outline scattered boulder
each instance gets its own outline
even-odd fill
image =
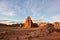
[[[45,23],[47,24],[41,24],[39,28],[40,28],[40,30],[41,34],[45,34],[49,35],[53,32],[55,31],[54,25],[50,23]]]

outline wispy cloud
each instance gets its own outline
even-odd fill
[[[52,21],[52,19],[56,19],[57,21],[57,19],[58,18],[58,19],[60,18],[58,17],[57,16],[59,14],[60,16],[60,0],[3,0],[1,1],[0,2],[0,15],[1,13],[0,17],[2,15],[2,16],[6,16],[6,18],[9,17],[13,19],[17,18],[18,19],[22,19],[23,21],[24,17],[25,17],[29,15],[34,18],[41,18],[43,15],[43,19],[47,20],[45,21],[50,21],[48,20]],[[57,17],[57,18],[55,18],[52,17],[55,17],[56,14],[56,17]],[[47,13],[48,13],[48,14],[47,15]],[[24,15],[24,16],[23,17],[23,15]],[[0,18],[0,19],[1,19],[2,18]],[[59,12],[58,12],[58,11],[59,11]]]
[[[24,6],[25,4],[25,8],[32,13],[32,16],[35,17],[35,16],[38,17],[40,16],[40,11],[44,10],[44,6],[40,6],[40,2],[43,2],[40,0],[26,0]],[[37,4],[37,2],[38,2],[38,3]]]
[[[60,15],[56,15],[54,17],[53,15],[50,19],[53,21],[51,22],[58,22],[59,21],[60,23]]]
[[[6,16],[15,16],[15,13],[11,11],[9,12],[4,12],[0,13]]]
[[[51,2],[46,5],[48,6],[49,4],[49,6],[46,10],[47,13],[51,13],[55,14],[52,12],[56,12],[60,10],[60,0],[52,0]]]
[[[0,4],[0,14],[7,16],[15,16],[15,15],[14,11],[9,9],[8,4],[8,3],[3,0]]]

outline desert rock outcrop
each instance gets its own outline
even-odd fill
[[[23,28],[31,28],[33,24],[32,20],[31,19],[29,15],[26,19],[25,23],[24,24]]]

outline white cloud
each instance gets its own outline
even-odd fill
[[[37,8],[31,8],[32,13],[34,17],[37,16],[37,17],[41,16],[41,11],[45,10],[44,9],[44,6],[41,6]]]
[[[37,9],[41,11],[45,9],[44,6],[42,6]]]
[[[49,6],[46,11],[48,13],[56,12],[60,10],[60,0],[54,0],[52,1],[46,5],[50,5]]]
[[[50,23],[55,22],[60,22],[60,15],[54,15],[56,16],[52,16],[48,18],[49,17],[44,17],[43,22],[52,22]]]
[[[56,15],[51,17],[50,18],[51,22],[60,22],[60,15]]]
[[[9,12],[2,12],[3,15],[8,16],[15,16],[15,13],[11,11]]]
[[[0,20],[0,24],[1,23],[9,25],[16,24],[16,22],[12,21],[4,20]]]
[[[9,3],[4,0],[1,2],[0,3],[0,14],[7,16],[15,16],[16,15],[14,11],[9,9],[9,5],[12,6],[11,4],[7,4]]]
[[[37,16],[41,15],[39,14],[38,14],[36,9],[32,9],[32,13],[34,17]]]
[[[37,5],[41,3],[39,2],[43,2],[40,0],[26,0],[25,3],[25,8],[30,11],[32,12],[32,16],[35,17],[35,16],[38,17],[40,16],[40,13],[39,12],[43,10],[44,10],[44,6],[39,6]]]
[[[57,18],[55,19],[60,18],[60,15],[56,15],[56,16],[51,17],[53,18]]]
[[[42,16],[39,18],[32,18],[32,20],[34,23],[43,22],[43,21],[45,18],[46,17]]]

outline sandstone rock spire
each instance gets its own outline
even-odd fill
[[[32,23],[33,23],[29,15],[26,19],[25,23],[24,24],[23,28],[31,28],[32,27]]]

